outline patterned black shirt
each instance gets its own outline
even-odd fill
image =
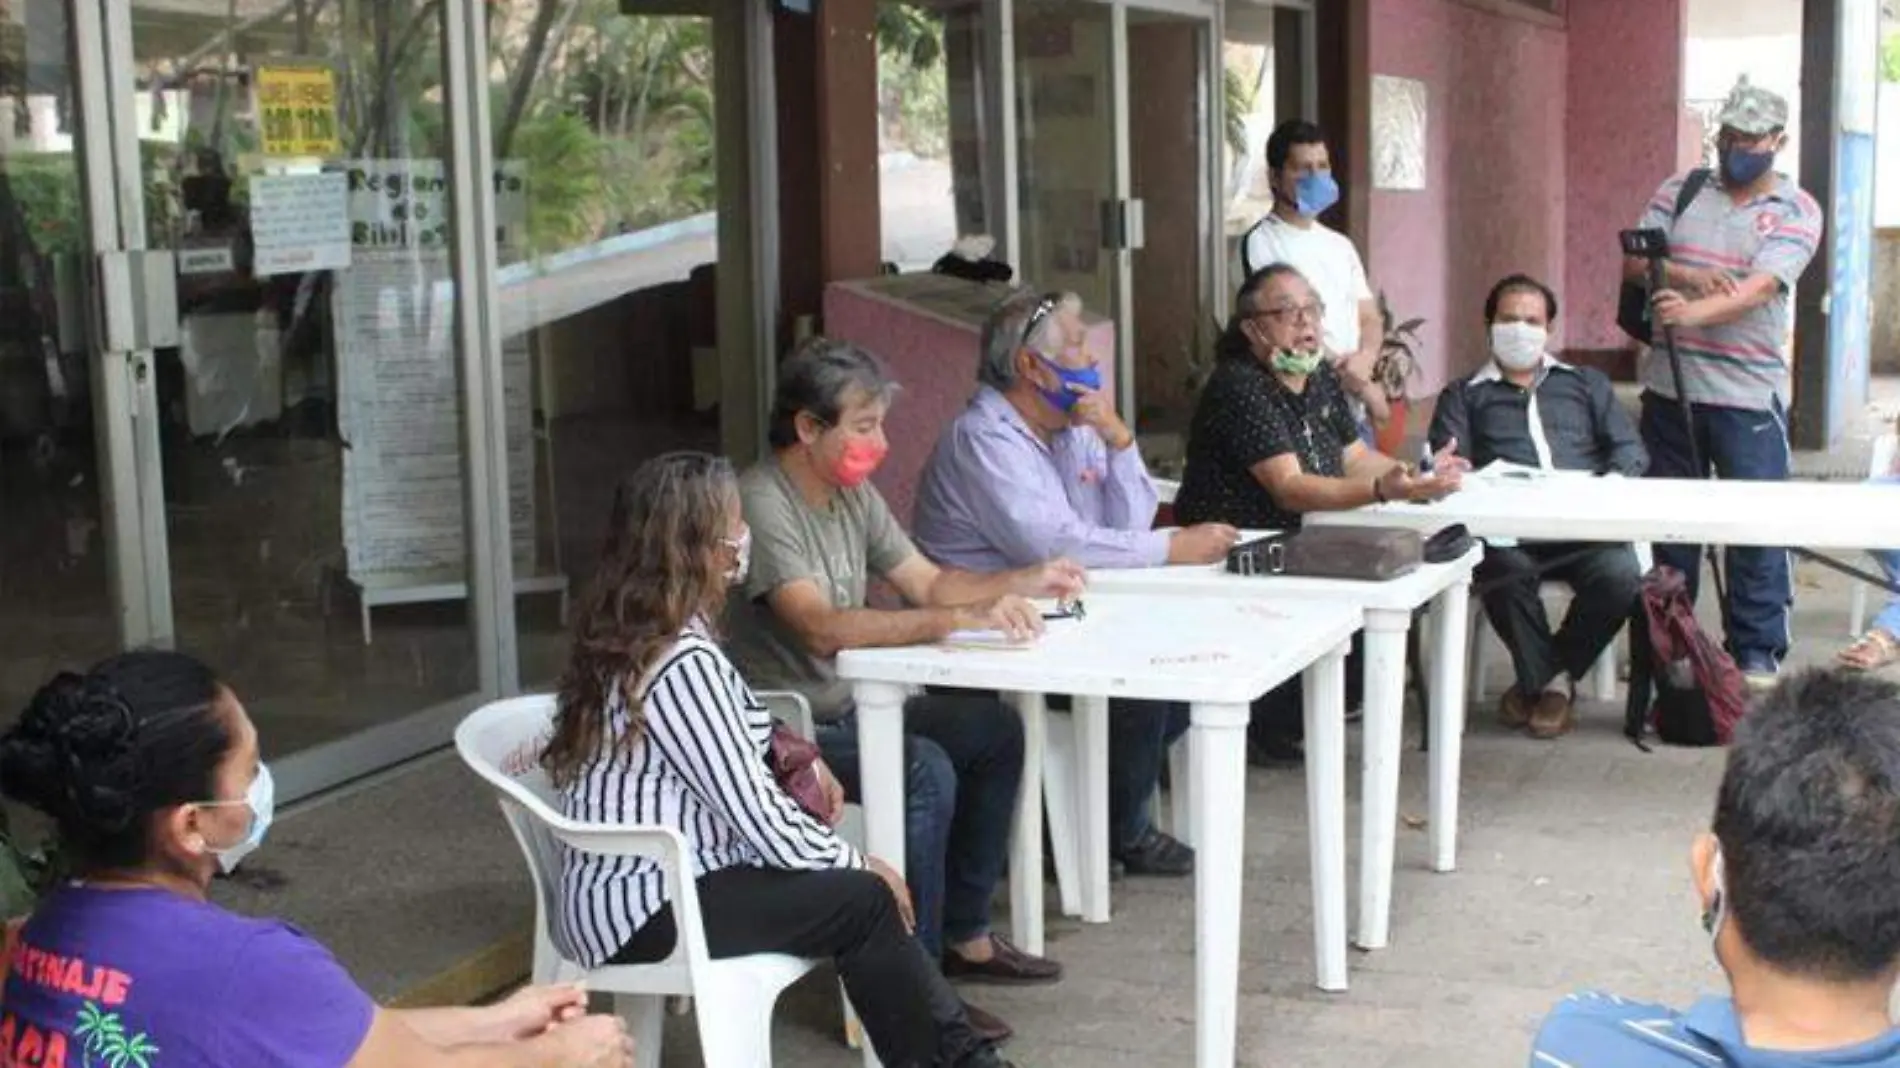
[[[1342,383],[1329,363],[1309,375],[1302,393],[1292,392],[1259,360],[1250,356],[1224,358],[1213,372],[1196,406],[1186,452],[1186,468],[1174,510],[1179,523],[1223,522],[1245,529],[1298,529],[1301,515],[1280,507],[1251,471],[1255,464],[1282,454],[1297,454],[1303,473],[1343,478],[1345,449],[1360,438]]]

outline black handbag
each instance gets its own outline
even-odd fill
[[[1650,313],[1651,292],[1645,282],[1624,281],[1619,291],[1617,325],[1630,337],[1645,344],[1651,343],[1653,336]],[[1672,219],[1679,218],[1712,177],[1712,172],[1706,168],[1699,168],[1688,173],[1678,194]]]

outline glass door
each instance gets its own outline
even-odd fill
[[[123,414],[130,380],[126,363],[95,361],[87,334],[88,306],[81,268],[93,259],[95,225],[108,233],[117,225],[87,203],[86,189],[101,188],[110,203],[111,160],[82,134],[77,98],[80,81],[61,4],[26,4],[0,12],[0,232],[0,650],[0,726],[13,722],[36,688],[57,671],[83,667],[150,635],[138,558],[121,564],[119,550],[129,538],[136,545],[136,509],[113,507],[115,478],[123,485],[132,473],[130,420],[106,416],[106,407]]]
[[[1138,399],[1133,426],[1148,439],[1184,434],[1195,402],[1198,368],[1210,358],[1214,337],[1207,296],[1211,288],[1211,249],[1221,238],[1210,204],[1210,108],[1209,43],[1213,27],[1207,18],[1133,8],[1126,13],[1126,154],[1128,196],[1139,208],[1140,232],[1127,250],[1124,329],[1134,397]]]
[[[251,710],[286,794],[307,793],[446,742],[450,724],[484,689],[470,602],[467,428],[462,349],[455,323],[456,210],[447,138],[443,4],[420,0],[81,0],[99,27],[119,235],[98,287],[107,323],[118,314],[134,328],[100,347],[138,368],[129,414],[143,440],[136,469],[141,538],[120,554],[143,553],[155,638],[202,656],[224,674]]]
[[[1096,0],[1014,0],[1014,70],[1017,132],[1018,276],[1039,289],[1074,291],[1097,315],[1114,316],[1118,308],[1121,202],[1116,179],[1117,116],[1114,81],[1116,8]],[[1118,393],[1125,392],[1125,379],[1118,378]]]
[[[1069,289],[1116,324],[1116,395],[1124,418],[1143,435],[1184,425],[1193,400],[1189,383],[1194,361],[1212,343],[1209,296],[1219,235],[1212,216],[1213,163],[1209,157],[1215,8],[1194,0],[1155,0],[1147,5],[1105,0],[1014,0],[1003,7],[1013,21],[1017,205],[1015,242],[1019,275],[1040,289]]]

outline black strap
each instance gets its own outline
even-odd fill
[[[1240,244],[1240,259],[1243,272],[1243,281],[1252,277],[1258,267],[1251,262],[1249,255],[1249,247],[1253,236],[1270,221],[1271,215],[1263,217],[1242,236]]]
[[[1697,168],[1687,175],[1676,199],[1672,221],[1681,217],[1712,177],[1712,171],[1708,168]]]

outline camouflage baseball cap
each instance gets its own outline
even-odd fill
[[[1785,98],[1765,88],[1752,85],[1745,74],[1739,80],[1725,101],[1718,118],[1720,125],[1750,136],[1761,136],[1787,126],[1789,108]]]

